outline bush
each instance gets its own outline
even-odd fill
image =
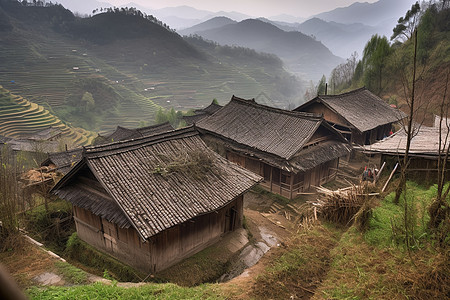
[[[29,211],[25,215],[25,224],[26,228],[34,238],[44,243],[48,247],[56,252],[61,253],[65,248],[67,239],[75,230],[74,225],[72,220],[66,222],[60,228],[55,222],[57,218],[63,219],[71,216],[72,212],[71,204],[63,200],[54,201],[48,202],[46,209],[45,205],[40,205]]]

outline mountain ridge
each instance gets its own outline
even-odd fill
[[[336,56],[320,42],[300,32],[286,32],[277,27],[272,24],[256,19],[248,19],[237,23],[225,25],[221,27],[191,33],[201,35],[205,39],[211,40],[223,45],[237,45],[254,49],[261,52],[272,53],[280,57],[285,63],[287,68],[292,72],[309,79],[318,80],[324,74],[329,74],[334,67],[343,60]],[[307,73],[310,77],[305,77]]]

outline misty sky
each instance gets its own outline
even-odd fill
[[[268,17],[282,14],[286,14],[299,17],[307,17],[322,12],[331,10],[338,7],[344,7],[356,2],[367,2],[372,3],[378,0],[362,0],[358,1],[352,0],[107,0],[105,1],[117,6],[133,2],[151,8],[159,8],[185,5],[209,11],[236,11],[253,16],[261,16]]]

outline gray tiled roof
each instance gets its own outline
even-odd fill
[[[138,138],[157,134],[169,131],[174,130],[174,129],[169,122],[165,122],[165,123],[144,127],[134,129],[130,129],[119,126],[117,126],[116,130],[111,134],[107,136],[103,137],[105,143],[109,143],[113,142],[126,140]]]
[[[79,184],[78,175],[82,174],[84,168],[88,167],[108,195],[117,205],[144,240],[164,230],[203,214],[210,213],[223,207],[257,183],[261,178],[251,172],[231,163],[208,148],[200,138],[197,131],[190,127],[153,136],[87,148],[82,161],[73,169],[54,187],[53,192],[58,195],[75,203],[77,200],[75,187]],[[209,162],[202,165],[201,177],[197,177],[190,164],[194,164],[199,156]],[[188,166],[177,169],[175,165]],[[99,210],[97,214],[110,212]],[[114,218],[120,218],[117,212]]]
[[[245,100],[233,96],[230,102],[213,115],[199,121],[196,126],[201,132],[208,133],[222,140],[226,148],[260,159],[273,166],[292,172],[304,171],[312,168],[322,163],[348,154],[352,149],[342,136],[327,124],[321,116],[308,113],[287,111],[258,104],[252,100]],[[318,146],[304,148],[314,134],[321,126],[330,133],[326,141],[321,142]],[[315,148],[314,152],[310,151]]]
[[[78,148],[73,150],[55,153],[50,153],[49,156],[41,165],[46,165],[53,164],[57,167],[58,171],[64,174],[68,173],[71,168],[82,159],[82,148]]]
[[[444,128],[440,133],[439,128],[422,126],[414,130],[409,151],[409,155],[415,155],[438,156],[439,152],[439,136],[441,133],[441,149],[447,149],[450,143],[448,140],[445,148],[443,145],[448,131]],[[392,135],[371,145],[364,146],[363,148],[365,151],[381,153],[393,155],[404,155],[406,150],[407,136],[406,132],[403,128]]]
[[[314,103],[322,103],[342,117],[355,128],[362,132],[373,129],[379,126],[399,121],[406,116],[403,112],[391,107],[380,98],[372,93],[364,87],[350,92],[337,95],[320,95],[293,110],[297,111],[301,111],[308,106]]]
[[[324,120],[316,115],[299,112],[293,112],[274,108],[258,104],[252,100],[246,100],[233,96],[230,102],[213,115],[199,121],[196,125],[199,129],[207,131],[224,137],[249,147],[257,149],[261,151],[276,155],[284,159],[288,159],[298,152],[313,134]]]

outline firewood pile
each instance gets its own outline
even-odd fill
[[[24,173],[20,177],[20,181],[25,187],[29,187],[39,185],[52,184],[58,180],[62,176],[56,169],[56,165],[49,165],[31,169]]]
[[[368,201],[369,196],[375,196],[379,193],[367,193],[367,185],[353,185],[351,186],[333,191],[323,187],[316,187],[318,194],[318,198],[312,205],[317,208],[317,214],[323,218],[329,221],[347,225],[351,222],[363,206],[365,207]]]

